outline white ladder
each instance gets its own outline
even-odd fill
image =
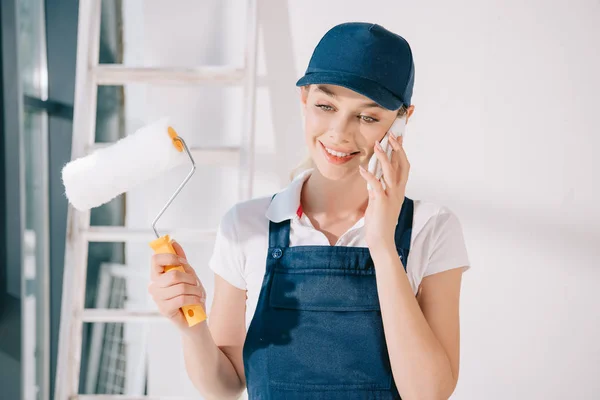
[[[120,85],[132,83],[164,84],[173,83],[201,84],[208,82],[226,84],[244,84],[244,103],[241,146],[231,147],[191,149],[198,162],[213,164],[239,162],[239,196],[241,201],[251,197],[254,168],[256,68],[258,25],[257,18],[258,0],[247,0],[246,38],[244,64],[242,68],[209,66],[194,68],[143,68],[118,65],[99,65],[101,0],[84,0],[79,3],[77,57],[73,123],[72,160],[86,155],[99,145],[95,144],[97,85]],[[79,212],[69,205],[68,216],[59,344],[56,380],[55,400],[88,399],[150,399],[150,397],[97,395],[82,395],[78,393],[80,375],[83,327],[83,322],[127,322],[161,318],[158,313],[149,311],[101,309],[84,309],[85,291],[89,242],[111,242],[142,241],[149,242],[155,238],[151,229],[144,231],[135,231],[122,227],[90,227],[90,212]],[[162,229],[182,241],[202,241],[214,239],[215,231],[192,231]]]

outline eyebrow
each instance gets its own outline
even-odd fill
[[[337,95],[325,86],[321,85],[316,85],[316,90],[320,91],[331,97],[335,99],[337,99]],[[374,107],[382,109],[384,109],[382,106],[375,102],[370,102],[362,105],[363,108],[369,108]]]

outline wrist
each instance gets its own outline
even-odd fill
[[[384,249],[395,248],[395,229],[390,232],[382,232],[382,230],[376,230],[376,232],[367,232],[366,240],[369,248],[376,249]]]
[[[190,328],[185,320],[179,327],[180,332],[182,336],[186,338],[195,343],[201,343],[207,341],[207,335],[210,335],[207,323],[207,319],[191,327]]]
[[[381,238],[377,240],[371,240],[369,244],[369,248],[372,256],[373,257],[381,255],[397,255],[397,251],[395,243],[393,238],[391,239],[385,239]]]

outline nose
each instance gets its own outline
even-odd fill
[[[333,119],[330,126],[329,132],[329,136],[339,142],[343,142],[347,141],[352,135],[353,125],[351,119],[345,116],[340,115]]]

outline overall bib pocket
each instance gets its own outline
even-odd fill
[[[336,269],[296,269],[274,268],[269,295],[269,326],[265,327],[265,339],[270,343],[267,353],[270,384],[281,389],[300,390],[390,390],[392,383],[392,376],[382,322],[374,270]]]

